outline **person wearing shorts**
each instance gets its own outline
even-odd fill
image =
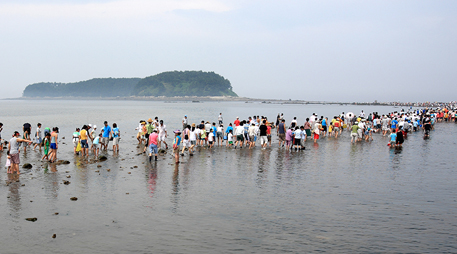
[[[88,126],[86,125],[84,125],[79,133],[79,138],[81,145],[82,156],[86,156],[87,157],[89,156],[88,135]],[[51,144],[52,146],[52,143]]]
[[[106,152],[109,142],[109,141],[111,134],[111,127],[109,126],[107,121],[104,121],[103,133],[102,135],[103,139],[101,145],[101,149],[105,150]]]
[[[8,145],[8,150],[10,154],[10,161],[11,165],[12,173],[17,172],[15,173],[20,174],[19,169],[20,158],[19,157],[19,152],[20,142],[23,142],[32,143],[32,141],[19,138],[20,135],[19,132],[15,131]]]
[[[179,163],[179,148],[181,141],[181,136],[180,138],[181,131],[179,130],[175,130],[174,132],[175,136],[173,144],[173,152],[175,156],[175,162],[178,163]]]
[[[245,121],[243,120],[239,126],[236,126],[236,137],[235,150],[238,144],[240,144],[240,148],[242,148],[244,140],[244,130],[245,132],[243,125]]]
[[[148,142],[149,144],[149,159],[150,163],[152,159],[152,155],[154,152],[155,160],[156,162],[158,159],[158,138],[157,129],[154,129],[152,133],[149,136]]]
[[[119,128],[118,128],[116,123],[113,123],[112,133],[113,143],[113,152],[119,152],[119,146],[120,132]]]

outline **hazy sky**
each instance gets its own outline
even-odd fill
[[[328,1],[284,0],[280,1],[234,0],[99,0],[0,0],[0,76],[1,98],[20,97],[27,84],[42,82],[73,82],[102,77],[145,77],[172,70],[194,70],[213,71],[230,80],[235,92],[245,97],[337,101],[446,101],[457,100],[457,1],[380,1]]]

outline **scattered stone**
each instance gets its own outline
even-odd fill
[[[108,158],[106,156],[102,155],[103,156],[99,156],[98,159],[100,161],[106,161]]]
[[[110,169],[107,169],[108,172],[110,172]]]
[[[59,213],[57,212],[55,212],[54,215],[59,215]]]
[[[131,174],[131,172],[128,172],[128,174]]]
[[[103,166],[101,165],[97,165],[97,168],[101,168]]]
[[[72,182],[69,181],[63,181],[63,184],[68,185]]]
[[[65,137],[60,138],[63,139],[65,139]]]
[[[62,142],[62,144],[67,144],[64,142]]]
[[[34,222],[37,221],[37,218],[35,217],[31,218],[26,218],[25,220]]]
[[[66,171],[64,172],[69,173],[71,171]]]
[[[57,164],[55,165],[69,164],[70,164],[70,162],[65,160],[59,160],[55,162]]]
[[[137,168],[139,167],[135,165],[134,167],[133,165],[133,168]]]
[[[20,185],[23,186],[25,186],[25,184]]]
[[[129,193],[126,193],[126,195],[129,195]]]
[[[54,234],[53,233],[52,238],[56,238],[56,234]]]
[[[95,170],[95,172],[99,172],[99,170]]]
[[[23,165],[22,168],[29,169],[31,169],[33,166],[29,163],[27,163]]]
[[[79,200],[78,199],[77,197],[71,197],[70,200],[75,201]]]
[[[163,154],[167,152],[166,151],[165,149],[159,149],[158,152],[159,154]]]
[[[65,177],[70,178],[71,178],[71,175],[68,175]]]

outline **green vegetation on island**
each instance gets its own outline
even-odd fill
[[[167,97],[182,96],[230,96],[237,97],[236,93],[232,91],[232,87],[229,80],[213,72],[193,71],[172,71],[162,73],[144,78],[99,78],[73,83],[37,83],[29,85],[23,90],[23,97],[117,97],[140,96],[163,96]]]
[[[129,96],[131,92],[140,79],[141,78],[97,78],[89,80],[73,83],[36,83],[27,86],[23,92],[23,97],[100,97],[118,97]]]
[[[236,93],[232,91],[232,87],[229,80],[213,72],[191,71],[174,71],[170,72],[165,72],[152,76],[140,80],[133,90],[132,95],[137,96],[164,96],[168,97],[175,96],[232,96],[237,97]]]

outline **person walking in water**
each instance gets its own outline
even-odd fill
[[[55,162],[57,159],[58,140],[58,135],[59,131],[58,127],[54,127],[53,130],[53,132],[51,134],[51,145],[50,143],[51,152],[49,156],[49,161],[51,162]]]

